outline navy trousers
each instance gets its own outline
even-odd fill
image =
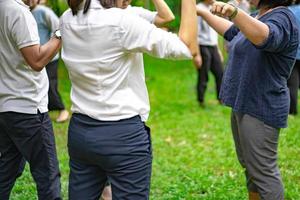
[[[31,114],[27,114],[11,112],[0,113],[0,200],[8,200],[13,186],[18,176],[21,176],[25,163],[25,159],[29,164],[32,175],[37,185],[38,197],[41,200],[49,200],[60,199],[60,175],[55,147],[55,143],[52,125],[48,113]]]
[[[69,127],[68,146],[70,158],[69,200],[80,200],[85,199],[94,200],[98,200],[107,181],[111,182],[113,200],[145,200],[149,199],[150,182],[152,163],[152,151],[151,146],[150,131],[141,120],[139,116],[128,119],[117,121],[102,121],[96,120],[84,115],[78,114],[73,114]]]

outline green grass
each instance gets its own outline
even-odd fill
[[[147,82],[151,105],[151,112],[148,124],[152,130],[152,141],[154,150],[153,169],[151,189],[151,200],[195,200],[199,199],[214,200],[244,200],[247,196],[243,172],[237,161],[230,129],[230,123],[229,119],[230,109],[219,105],[216,99],[214,81],[211,76],[206,95],[206,105],[205,109],[199,107],[196,100],[195,88],[196,78],[196,71],[190,62],[178,62],[159,60],[146,57],[145,61]],[[300,200],[300,116],[289,118],[289,127],[281,132],[279,150],[279,163],[285,186],[286,200]],[[67,199],[68,175],[68,157],[66,145],[68,123],[62,124],[53,123],[54,127],[62,177],[62,190],[64,199]],[[27,167],[22,177],[18,179],[11,196],[12,200],[27,200],[36,199],[35,187]],[[67,73],[61,62],[60,73],[60,91],[68,108],[70,108],[69,92],[70,88]],[[57,113],[51,113],[51,118],[55,119]]]

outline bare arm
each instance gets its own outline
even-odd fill
[[[47,43],[41,46],[42,45],[36,45],[25,47],[21,49],[20,50],[24,58],[28,64],[33,70],[37,71],[41,71],[44,67],[44,66],[48,64],[56,54],[60,48],[61,46],[61,40],[58,39],[54,37],[52,37]]]
[[[161,27],[165,24],[174,20],[175,18],[174,14],[173,13],[164,0],[153,0],[153,2],[155,6],[157,13],[157,14],[154,20],[154,24],[159,27]]]
[[[235,17],[233,19],[234,24],[236,25],[249,41],[256,45],[260,45],[261,44],[268,38],[269,34],[269,28],[267,25],[260,21],[250,16],[246,13],[243,11],[239,9],[237,9],[237,13]],[[211,10],[214,13],[223,17],[227,17],[232,16],[232,15],[235,11],[235,7],[229,4],[228,4],[221,2],[215,2]]]
[[[187,46],[190,50],[193,57],[200,55],[199,52],[197,41],[197,24],[196,5],[195,0],[182,0],[181,15],[181,22],[179,30],[179,37]]]
[[[208,10],[197,7],[196,6],[197,11],[197,15],[202,17],[209,25],[210,26],[217,32],[221,35],[223,36],[228,29],[233,25],[233,23],[225,19],[220,17],[213,14],[209,11]]]

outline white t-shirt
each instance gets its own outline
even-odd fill
[[[42,112],[47,112],[48,96],[47,97],[48,89],[48,78],[45,70],[38,72],[34,71],[25,61],[20,51],[22,48],[33,45],[39,44],[39,37],[36,22],[28,8],[21,0],[0,0],[0,61],[0,112],[12,111],[22,113],[36,114],[38,111]]]
[[[198,17],[198,43],[201,45],[210,46],[214,46],[218,45],[218,33],[211,27],[208,24],[202,17]],[[197,3],[197,7],[203,8],[209,10],[210,8],[203,3],[199,3],[198,5]]]
[[[61,18],[61,29],[63,46],[62,53],[62,57],[69,72],[69,76],[72,83],[71,98],[73,112],[87,115],[94,119],[106,121],[114,121],[129,118],[136,115],[140,115],[143,121],[147,120],[150,110],[148,94],[145,82],[145,78],[142,52],[161,58],[186,59],[190,59],[191,55],[189,50],[183,42],[175,34],[169,33],[156,27],[145,20],[123,9],[114,8],[108,9],[103,9],[98,0],[92,0],[90,9],[84,16],[82,10],[75,16],[73,16],[71,10],[66,11]]]

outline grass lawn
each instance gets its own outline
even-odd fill
[[[206,105],[204,109],[198,106],[195,92],[196,72],[190,62],[177,62],[161,60],[145,57],[146,73],[148,89],[150,95],[151,107],[150,119],[147,123],[152,128],[152,141],[154,152],[152,181],[151,188],[151,200],[195,200],[199,199],[216,200],[240,200],[247,199],[247,195],[243,172],[237,161],[230,129],[230,109],[219,105],[216,98],[213,76],[210,80],[206,95]],[[279,163],[285,187],[286,200],[300,200],[300,116],[289,118],[289,127],[281,131],[279,150]],[[68,173],[67,132],[68,123],[62,124],[53,123],[62,177],[62,191],[64,199],[67,199]],[[28,200],[37,199],[35,187],[27,166],[23,176],[18,179],[11,196],[11,200]],[[69,92],[70,88],[67,73],[61,62],[60,71],[60,90],[67,107],[70,108]],[[52,120],[57,116],[57,112],[50,113]]]

